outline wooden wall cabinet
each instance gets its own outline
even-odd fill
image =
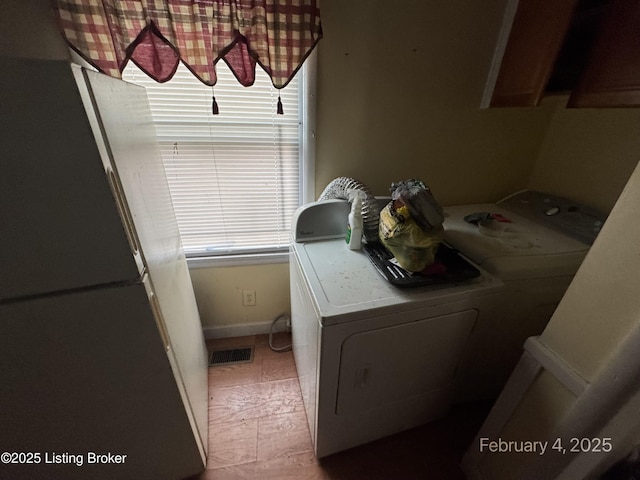
[[[563,42],[577,0],[520,0],[513,22],[490,104],[491,107],[533,106],[538,105],[544,93],[546,85]]]
[[[501,58],[494,59],[493,76],[487,84],[493,83],[493,89],[485,94],[484,106],[495,107],[527,107],[539,105],[561,56],[586,55],[584,65],[579,65],[580,73],[575,85],[567,87],[572,92],[567,107],[640,107],[640,0],[613,0],[609,2],[599,2],[598,23],[590,25],[593,45],[579,38],[570,38],[568,33],[576,24],[577,16],[597,2],[584,0],[518,0],[508,36],[503,31],[504,45],[497,48],[504,52]],[[568,45],[572,39],[574,46]]]
[[[591,57],[576,89],[574,89],[568,103],[568,107],[640,107],[640,0],[616,0],[605,19],[592,52]]]

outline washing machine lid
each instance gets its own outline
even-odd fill
[[[451,245],[484,269],[504,280],[540,278],[575,275],[590,246],[571,238],[546,226],[523,217],[497,204],[473,204],[459,206],[445,207],[445,240]],[[499,214],[511,221],[504,224],[503,232],[481,229],[478,225],[465,221],[463,217],[478,212],[485,212]]]
[[[592,245],[604,224],[607,216],[603,213],[593,208],[559,196],[531,190],[523,190],[507,197],[498,202],[499,205],[514,213],[550,228],[585,244]]]

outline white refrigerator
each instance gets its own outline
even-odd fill
[[[205,469],[207,446],[207,358],[202,329],[144,89],[61,61],[35,60],[2,57],[3,73],[0,77],[0,136],[3,145],[0,163],[0,448],[0,478],[58,479],[181,479]]]

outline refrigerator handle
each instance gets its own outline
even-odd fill
[[[140,255],[140,247],[132,223],[132,221],[123,201],[123,195],[121,192],[115,173],[112,168],[107,168],[107,175],[109,184],[111,189],[124,227],[125,233],[131,249],[132,253],[136,256]]]
[[[165,351],[168,352],[171,350],[168,332],[166,326],[157,297],[151,288],[147,288],[147,292],[150,300],[150,303],[154,316],[161,338]]]

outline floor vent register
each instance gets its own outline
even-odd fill
[[[243,363],[249,363],[253,361],[254,346],[250,346],[248,347],[244,347],[229,349],[211,351],[209,357],[209,366],[219,366]]]

